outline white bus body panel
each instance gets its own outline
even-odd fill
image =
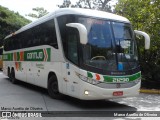
[[[83,83],[83,85],[82,85],[80,93],[82,94],[79,95],[79,99],[90,100],[99,100],[103,99],[116,98],[131,97],[139,95],[139,90],[141,83],[139,82],[138,84],[130,88],[123,88],[113,89],[101,88],[94,85],[92,85],[88,83]],[[123,96],[113,96],[113,92],[115,92],[116,91],[123,91]],[[86,90],[90,93],[87,95],[85,95],[84,92]]]

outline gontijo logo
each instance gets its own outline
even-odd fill
[[[26,51],[24,51],[24,60],[27,61],[50,61],[50,59],[51,49],[49,48],[45,48],[47,49],[41,49]]]
[[[35,59],[42,59],[43,57],[43,52],[30,52],[32,53],[27,53],[27,59],[32,59],[30,60]]]

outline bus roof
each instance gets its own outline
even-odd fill
[[[66,14],[74,14],[88,16],[100,18],[104,18],[106,19],[119,21],[124,22],[128,22],[129,24],[129,20],[126,18],[115,14],[102,11],[90,9],[76,8],[60,8],[62,9],[58,9],[56,12],[57,17],[58,16]]]
[[[51,13],[48,14],[42,17],[37,20],[30,23],[24,26],[15,32],[14,35],[26,30],[35,26],[42,23],[55,17],[62,16],[60,15],[72,14],[86,16],[101,18],[105,19],[118,21],[123,22],[130,23],[128,19],[124,17],[114,14],[102,11],[88,9],[78,8],[59,8],[61,9],[57,9]],[[6,37],[7,38],[13,35],[14,34],[11,34]]]

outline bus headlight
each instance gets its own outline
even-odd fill
[[[94,79],[86,77],[78,73],[75,74],[82,80],[89,83],[94,85],[99,83],[101,82]]]
[[[89,95],[89,91],[87,90],[85,90],[84,93],[85,95]]]

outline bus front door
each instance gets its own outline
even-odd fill
[[[76,73],[77,69],[74,65],[67,62],[65,63],[63,63],[63,72],[62,70],[63,78],[63,84],[62,82],[63,88],[63,93],[64,93],[71,96],[78,96],[79,94],[80,89],[80,85],[78,84],[80,84],[78,78],[77,80],[77,76]]]

